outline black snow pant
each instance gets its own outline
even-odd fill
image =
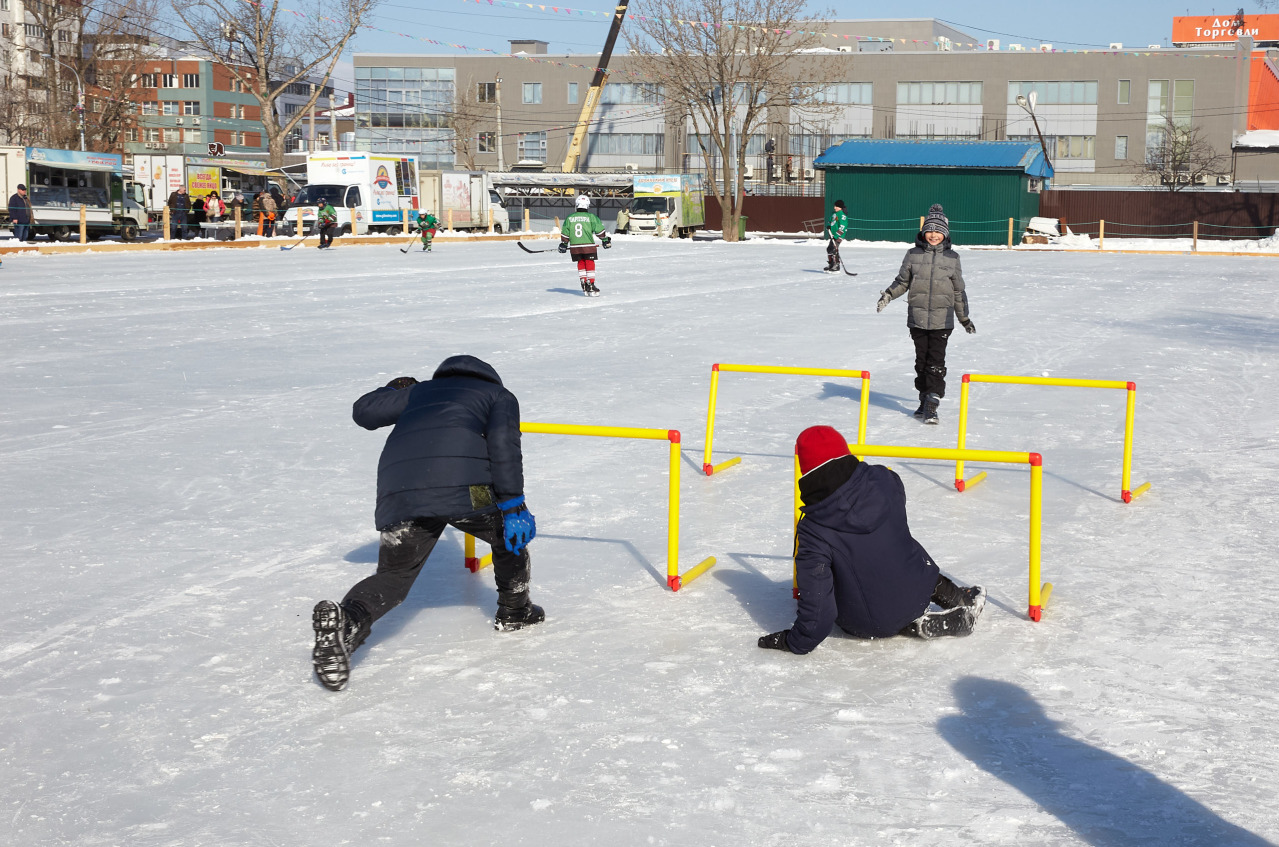
[[[841,239],[837,238],[831,238],[828,242],[826,249],[828,260],[828,268],[838,268],[840,264],[841,260],[839,251]]]
[[[446,526],[450,525],[492,545],[494,575],[498,593],[498,604],[500,608],[521,609],[529,604],[530,558],[527,547],[518,556],[508,551],[502,538],[503,524],[501,513],[492,513],[462,517],[423,517],[404,522],[382,532],[376,573],[351,587],[343,601],[344,606],[354,605],[367,615],[370,624],[403,602]]]
[[[947,343],[953,329],[927,330],[911,327],[910,332],[916,351],[915,365],[916,377],[914,383],[917,392],[935,394],[941,399],[945,394],[945,376],[947,372],[945,362]]]
[[[319,247],[324,248],[330,247],[332,243],[336,226],[332,224],[322,224],[319,228]]]

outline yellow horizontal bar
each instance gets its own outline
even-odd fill
[[[1131,499],[1135,499],[1150,490],[1151,486],[1151,482],[1146,482],[1131,492]]]
[[[1008,384],[1021,384],[1099,388],[1128,389],[1130,383],[1126,381],[1076,379],[1041,377],[970,374],[965,376],[969,382]]]
[[[970,478],[963,481],[964,490],[966,490],[977,484],[987,478],[987,472],[983,471]]]
[[[737,464],[741,463],[742,459],[741,457],[733,457],[733,458],[712,466],[712,473],[717,473]]]
[[[477,572],[492,564],[492,554],[490,553],[480,558],[476,571]]]
[[[1047,606],[1053,590],[1053,583],[1044,583],[1041,589],[1040,596],[1040,607],[1043,608]]]
[[[866,371],[860,370],[788,367],[774,366],[765,366],[718,363],[717,367],[719,371],[806,375],[832,376],[847,377],[861,379]]]
[[[712,556],[707,558],[689,570],[680,577],[681,585],[685,586],[690,582],[703,574],[716,564],[716,557]]]
[[[563,424],[553,424],[522,421],[520,425],[521,432],[529,433],[572,435],[643,439],[669,441],[672,430],[661,429],[599,426]]]
[[[1038,457],[1037,453],[1032,453],[944,448],[927,448],[857,444],[849,443],[848,447],[854,455],[863,455],[899,458],[957,460],[1017,464],[1034,464],[1032,457]]]

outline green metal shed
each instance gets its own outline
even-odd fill
[[[1014,239],[1039,209],[1039,193],[1054,174],[1038,143],[977,141],[875,140],[850,140],[830,148],[815,160],[814,166],[825,170],[825,202],[827,221],[836,200],[843,199],[851,223],[848,238],[878,241],[913,242],[919,230],[919,220],[935,202],[942,204],[949,220],[952,243],[959,245],[991,245],[1008,243],[1009,219],[1013,219]]]

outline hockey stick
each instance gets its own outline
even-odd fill
[[[841,258],[840,265],[841,269],[849,276],[857,276],[858,274],[854,272],[849,272],[843,264]]]
[[[401,248],[400,251],[402,254],[406,254],[412,250],[412,244],[407,248]],[[416,244],[417,239],[415,239]]]
[[[305,235],[302,238],[292,244],[288,245],[281,245],[280,248],[281,251],[287,251],[292,249],[302,243],[309,236]]]
[[[552,249],[537,250],[531,249],[523,244],[523,243],[517,240],[517,245],[523,250],[528,253],[533,254],[543,253],[548,252],[552,252]]]

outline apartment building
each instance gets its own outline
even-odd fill
[[[1132,185],[1170,117],[1180,125],[1195,125],[1218,151],[1229,156],[1236,139],[1250,130],[1279,128],[1279,50],[1256,48],[1251,36],[1234,33],[1189,50],[1146,46],[1084,53],[1055,50],[1052,45],[988,43],[932,19],[834,22],[828,31],[848,38],[830,38],[832,58],[846,65],[842,81],[816,92],[819,108],[770,108],[767,122],[744,141],[755,179],[803,180],[816,156],[833,144],[852,138],[1035,140],[1042,134],[1057,173],[1057,184]],[[355,54],[355,142],[358,150],[417,154],[426,167],[459,167],[461,148],[478,168],[559,170],[598,56],[552,53],[544,41],[512,41],[510,56]],[[689,171],[715,167],[683,109],[641,76],[631,55],[615,55],[579,170]],[[1249,173],[1223,173],[1220,177],[1279,181],[1279,155],[1248,158]],[[1017,98],[1034,92],[1039,133]]]

